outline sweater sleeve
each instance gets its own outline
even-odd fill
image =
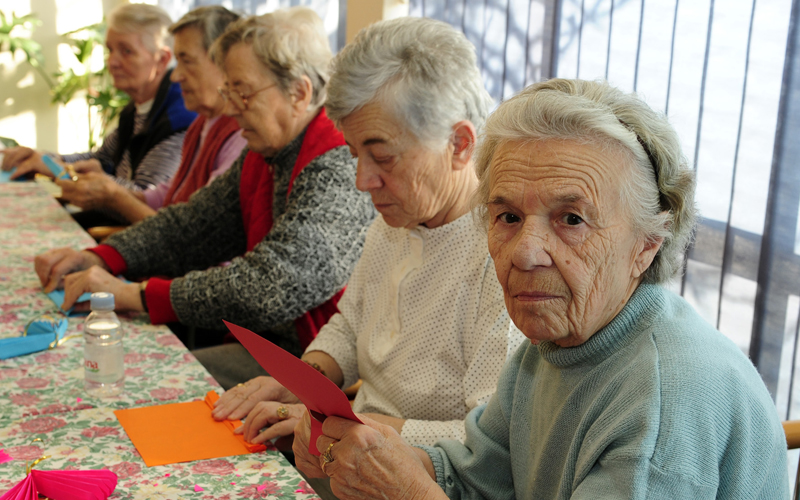
[[[171,135],[159,143],[150,150],[138,165],[132,179],[115,176],[114,180],[123,187],[133,191],[142,191],[153,187],[163,182],[168,182],[176,172],[180,164],[182,143],[186,132],[182,131]]]
[[[209,186],[195,192],[187,203],[180,203],[163,208],[154,216],[145,219],[127,229],[112,236],[105,243],[115,249],[123,258],[127,267],[126,275],[131,278],[145,278],[153,276],[177,277],[185,275],[188,271],[205,269],[243,254],[246,248],[246,237],[242,220],[239,199],[239,184],[243,155],[231,169]]]
[[[344,287],[361,253],[367,228],[375,213],[369,197],[355,188],[355,161],[345,147],[339,147],[314,159],[296,178],[284,213],[277,217],[270,232],[252,251],[232,260],[231,265],[190,273],[173,281],[170,295],[172,304],[179,319],[186,324],[218,329],[222,318],[236,318],[240,325],[255,331],[263,331],[296,318],[327,300]]]
[[[515,496],[511,465],[509,433],[509,425],[513,395],[514,383],[524,349],[520,349],[504,368],[498,386],[498,391],[485,406],[480,406],[471,411],[465,419],[466,439],[464,444],[454,440],[442,440],[434,447],[422,447],[429,455],[434,465],[437,483],[450,498],[473,499],[513,500]]]
[[[497,280],[492,260],[488,257],[484,269],[477,319],[463,335],[463,344],[464,356],[467,366],[461,381],[465,399],[464,403],[468,411],[488,402],[496,388],[496,382],[506,361],[523,341],[525,337],[514,325],[507,313],[502,288]],[[441,421],[407,420],[403,426],[401,436],[410,443],[433,444],[441,439],[452,439],[463,442],[465,438],[465,425],[463,420]]]

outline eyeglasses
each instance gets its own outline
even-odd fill
[[[263,88],[246,95],[240,92],[234,90],[232,91],[224,87],[219,87],[216,89],[225,101],[230,101],[241,111],[246,111],[248,108],[248,100],[257,94],[277,85],[277,83],[274,83]]]

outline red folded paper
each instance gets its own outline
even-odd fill
[[[317,439],[322,433],[322,422],[329,416],[335,416],[362,423],[353,412],[347,397],[332,381],[298,358],[253,332],[223,320],[230,331],[269,374],[302,401],[311,416],[311,434],[308,452],[319,457],[320,453],[316,446]]]
[[[116,487],[118,479],[116,474],[108,470],[76,470],[62,471],[58,470],[48,471],[32,470],[30,474],[13,488],[5,493],[0,500],[37,500],[40,494],[52,500],[105,500],[111,495]]]
[[[184,403],[178,403],[120,410],[114,412],[123,427],[147,466],[153,466],[246,454],[266,450],[264,445],[247,443],[241,435],[234,434],[233,430],[240,425],[242,421],[217,421],[210,415],[219,396],[215,391],[209,391],[204,400]]]

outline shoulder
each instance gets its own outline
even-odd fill
[[[309,163],[298,176],[298,180],[306,173],[310,174],[328,171],[336,171],[346,175],[355,175],[355,170],[357,163],[357,159],[353,158],[347,146],[337,146],[315,157]]]

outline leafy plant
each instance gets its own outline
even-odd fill
[[[129,100],[129,95],[116,89],[105,65],[98,71],[92,71],[92,56],[96,48],[104,45],[105,32],[106,28],[105,23],[97,23],[63,34],[83,71],[77,73],[71,68],[57,74],[58,83],[51,88],[52,102],[66,104],[79,92],[84,91],[88,108],[89,148],[94,149],[98,135],[105,137],[109,126]]]
[[[30,14],[19,17],[12,11],[10,20],[0,9],[0,52],[7,50],[11,52],[13,57],[18,49],[25,54],[27,61],[43,78],[50,88],[54,83],[44,69],[44,57],[42,51],[41,45],[29,38],[30,32],[37,26],[41,25],[41,21],[36,18],[34,14]],[[15,36],[13,33],[20,30],[28,31],[28,36]]]

